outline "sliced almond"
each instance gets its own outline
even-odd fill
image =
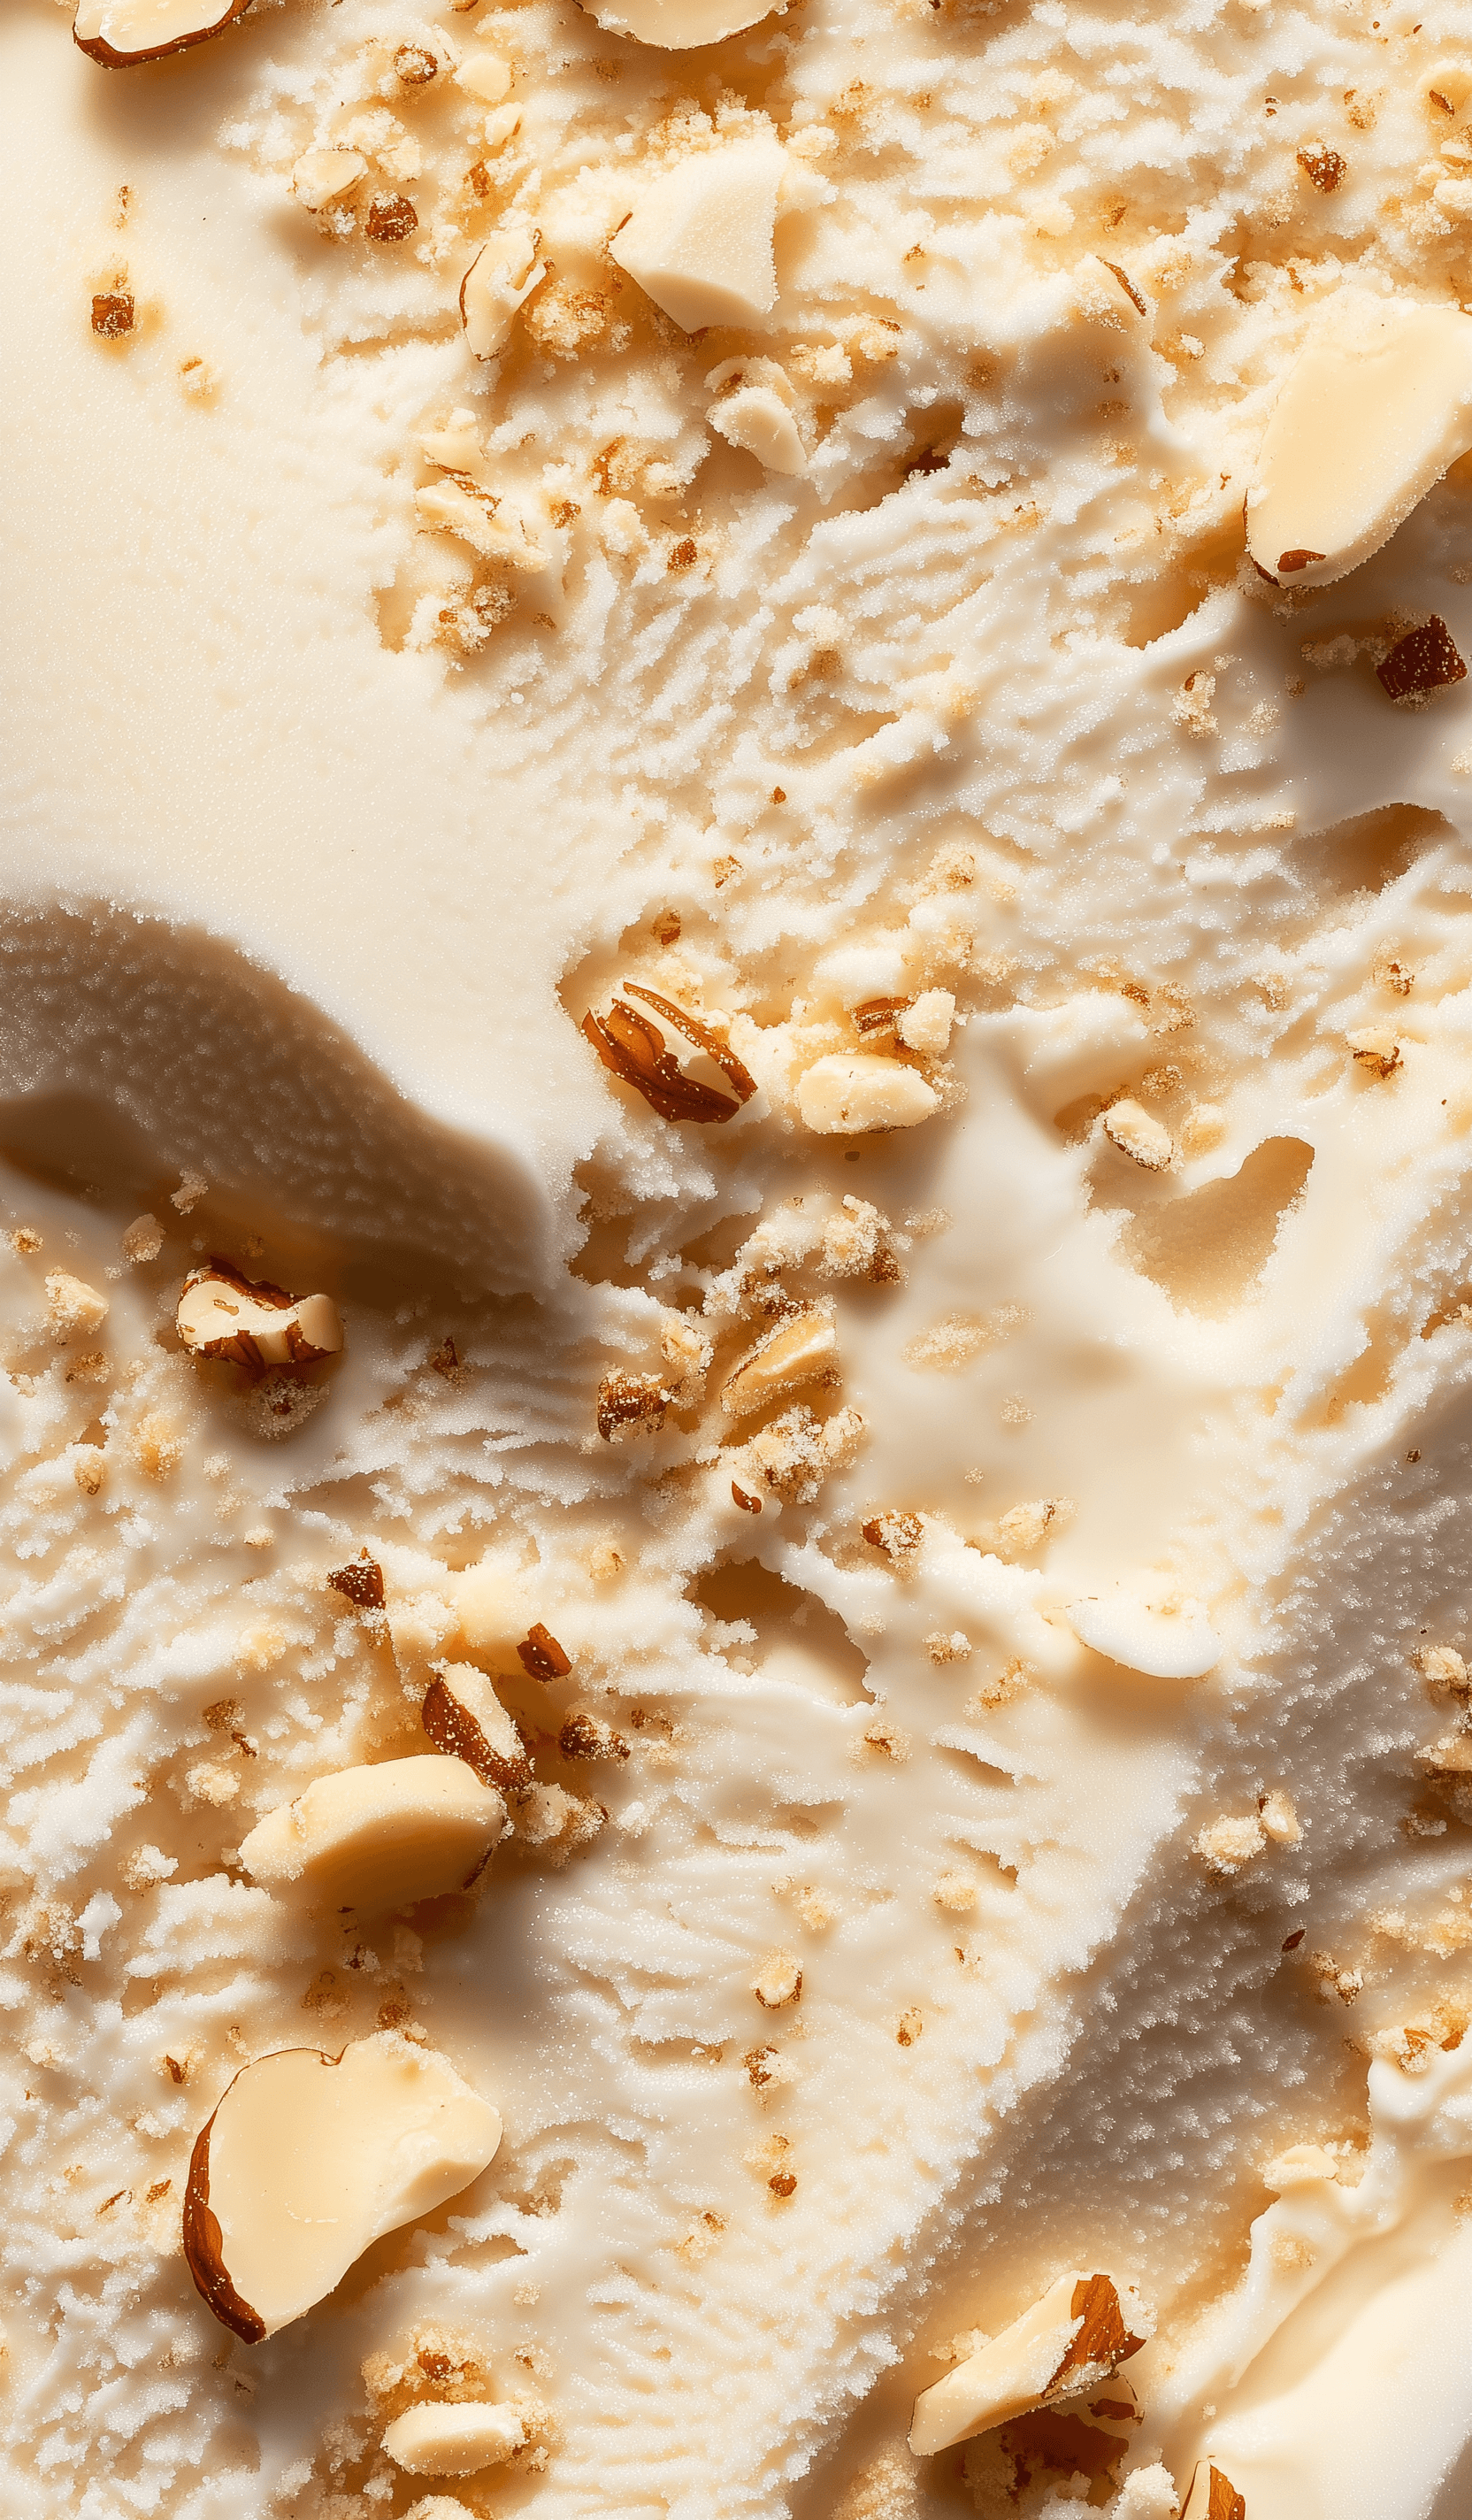
[[[1095,2386],[1144,2344],[1151,2328],[1137,2296],[1104,2274],[1070,2273],[1060,2276],[1038,2302],[997,2337],[917,2397],[908,2443],[916,2456],[926,2456],[989,2430],[1021,2413]]]
[[[459,1662],[439,1664],[421,1710],[425,1732],[438,1749],[465,1762],[485,1784],[507,1791],[523,1789],[531,1780],[531,1765],[521,1733],[486,1677],[475,1666]]]
[[[802,1120],[808,1128],[819,1134],[856,1134],[872,1129],[913,1126],[939,1108],[939,1097],[918,1070],[878,1054],[825,1055],[803,1073],[796,1094]]]
[[[710,426],[730,443],[753,455],[767,470],[791,478],[807,473],[808,457],[791,404],[771,382],[736,382],[706,413]]]
[[[626,981],[603,1014],[589,1012],[581,1027],[605,1066],[634,1088],[660,1117],[673,1122],[726,1123],[756,1092],[755,1080],[728,1045],[701,1019],[638,982]]]
[[[739,1360],[721,1390],[722,1407],[730,1417],[741,1418],[767,1406],[780,1395],[816,1380],[833,1378],[837,1355],[836,1326],[831,1304],[808,1306],[785,1318]]]
[[[1144,1169],[1157,1171],[1167,1169],[1174,1156],[1173,1141],[1163,1124],[1136,1101],[1125,1099],[1107,1107],[1101,1120],[1104,1131],[1116,1148]]]
[[[590,0],[589,13],[604,30],[630,36],[648,45],[666,49],[689,49],[714,43],[753,25],[772,13],[774,0]]]
[[[1237,2492],[1227,2475],[1209,2460],[1204,2459],[1197,2462],[1180,2520],[1246,2520],[1246,2498]]]
[[[774,238],[784,157],[774,137],[733,143],[686,159],[647,185],[634,211],[608,247],[613,260],[685,331],[693,333],[714,325],[745,327],[761,323],[778,302]]]
[[[106,67],[125,67],[157,60],[217,35],[244,12],[249,0],[80,0],[73,23],[73,40],[91,59]]]
[[[488,359],[499,354],[509,338],[516,312],[546,275],[546,265],[537,258],[539,237],[535,231],[515,226],[491,235],[464,277],[459,292],[460,314],[468,346],[477,358]]]
[[[501,1793],[484,1784],[462,1758],[425,1756],[358,1767],[325,1777],[260,1822],[241,1846],[241,1864],[253,1879],[271,1888],[294,1886],[325,1906],[383,1912],[469,1885],[499,1841],[507,1823]]]
[[[512,2408],[490,2402],[428,2403],[411,2408],[386,2427],[381,2446],[389,2457],[407,2474],[419,2476],[458,2476],[471,2474],[505,2460],[526,2440],[524,2421]]]
[[[310,2048],[280,2051],[260,2058],[237,2075],[194,2145],[184,2214],[184,2252],[196,2286],[219,2321],[249,2343],[273,2335],[324,2299],[373,2241],[457,2195],[492,2160],[502,2137],[499,2113],[465,2083],[446,2059],[390,2032],[349,2045],[336,2059]]]
[[[1346,287],[1324,303],[1279,392],[1264,436],[1246,506],[1248,550],[1259,568],[1273,581],[1296,587],[1321,586],[1340,578],[1379,549],[1472,440],[1472,319],[1452,308],[1379,296]]]
[[[250,1282],[226,1259],[214,1258],[187,1278],[176,1308],[176,1324],[182,1343],[197,1356],[238,1363],[255,1376],[271,1367],[310,1364],[343,1349],[343,1329],[335,1304],[324,1293],[297,1298],[270,1282]]]

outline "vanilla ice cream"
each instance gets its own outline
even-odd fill
[[[3,1734],[0,2407],[17,2519],[489,2520],[924,2520],[1095,2508],[1123,2520],[1461,2520],[1472,2498],[1472,1639],[1463,1570],[1472,1499],[1472,30],[1455,8],[1364,21],[1324,0],[1241,0],[1128,21],[1089,0],[837,0],[293,6],[33,0],[7,23],[10,582],[0,1051]]]

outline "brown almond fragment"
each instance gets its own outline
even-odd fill
[[[394,69],[401,83],[410,88],[424,87],[436,76],[439,65],[434,54],[423,45],[409,43],[401,46],[394,56]]]
[[[312,2049],[289,2049],[260,2057],[235,2077],[194,2145],[183,2215],[184,2254],[197,2288],[219,2321],[249,2344],[271,2336],[324,2299],[373,2241],[456,2196],[492,2159],[502,2137],[500,2116],[437,2054],[387,2031],[351,2044],[335,2058]]]
[[[1135,2293],[1103,2274],[1062,2274],[1043,2297],[996,2338],[916,2398],[909,2447],[918,2457],[931,2454],[1037,2408],[1103,2382],[1147,2340],[1153,2325]]]
[[[762,1499],[749,1494],[733,1479],[731,1489],[733,1500],[739,1509],[752,1514],[759,1514],[762,1510]]]
[[[341,1351],[344,1342],[340,1317],[332,1298],[324,1293],[297,1298],[271,1282],[248,1280],[229,1259],[216,1255],[186,1278],[176,1308],[176,1324],[182,1344],[197,1356],[237,1363],[255,1380],[270,1368],[302,1367]]]
[[[599,1387],[597,1410],[598,1431],[604,1441],[612,1442],[627,1432],[652,1433],[660,1427],[675,1395],[669,1384],[659,1375],[616,1372],[604,1376]]]
[[[158,60],[218,35],[245,11],[246,0],[80,0],[73,23],[73,40],[92,60],[107,68],[127,67]]]
[[[382,1611],[385,1600],[384,1581],[381,1568],[364,1548],[357,1559],[330,1573],[327,1578],[328,1585],[359,1608],[369,1611]]]
[[[1297,152],[1297,163],[1317,191],[1326,195],[1331,194],[1338,188],[1348,170],[1346,160],[1323,143],[1313,142]]]
[[[1276,569],[1279,576],[1295,574],[1310,566],[1322,562],[1326,555],[1308,549],[1291,549],[1280,554],[1276,563]],[[1268,576],[1268,572],[1260,570],[1260,574]]]
[[[1388,1026],[1375,1025],[1359,1029],[1345,1037],[1356,1063],[1382,1080],[1387,1079],[1401,1067],[1403,1062],[1400,1045],[1394,1030]]]
[[[1208,2459],[1197,2462],[1180,2520],[1246,2520],[1247,2507],[1244,2497],[1235,2490],[1228,2477]]]
[[[531,1764],[521,1732],[487,1679],[474,1665],[460,1663],[438,1665],[423,1703],[422,1718],[426,1734],[440,1750],[467,1763],[483,1783],[507,1792],[523,1790],[531,1781]]]
[[[565,1676],[572,1668],[571,1659],[544,1624],[538,1622],[531,1627],[526,1638],[516,1647],[517,1654],[524,1668],[532,1678],[548,1683]]]
[[[1428,622],[1400,639],[1376,667],[1377,678],[1393,701],[1415,700],[1465,678],[1467,670],[1444,620],[1434,614]]]
[[[629,1745],[608,1724],[586,1710],[578,1710],[568,1717],[561,1727],[558,1738],[559,1754],[566,1760],[614,1759],[626,1762],[630,1755]]]
[[[615,996],[602,1017],[590,1011],[581,1027],[604,1065],[638,1092],[661,1117],[671,1122],[725,1123],[757,1092],[755,1079],[726,1044],[701,1020],[640,984],[625,981],[623,998]],[[627,1005],[628,998],[641,1001],[638,1007]]]
[[[910,1512],[888,1511],[864,1523],[861,1533],[866,1542],[883,1552],[896,1565],[903,1565],[913,1558],[923,1539],[923,1525],[919,1516]]]
[[[419,227],[418,215],[412,202],[403,195],[377,195],[369,202],[365,225],[370,240],[380,243],[399,243],[407,239]]]
[[[800,2001],[803,1984],[803,1972],[794,1957],[782,1951],[775,1951],[766,1958],[751,1984],[751,1991],[765,2009],[786,2008]]]
[[[131,294],[124,290],[93,295],[91,303],[91,330],[98,338],[112,339],[125,337],[133,331],[135,320],[135,303]]]

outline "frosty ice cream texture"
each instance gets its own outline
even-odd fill
[[[12,2323],[12,2415],[48,2511],[124,2433],[171,2511],[298,2506],[438,2473],[466,2509],[526,2476],[541,2506],[927,2513],[1063,2492],[1076,2453],[1135,2520],[1230,2486],[1252,2514],[1427,2512],[1468,2419],[1450,2312],[1465,2289],[1461,1593],[1466,955],[1461,482],[1460,131],[1451,31],[1280,13],[1132,34],[1077,9],[1010,28],[941,13],[776,18],[691,64],[551,10],[407,20],[349,1],[328,21],[267,17],[154,68],[103,71],[40,17],[9,36],[34,108],[17,480],[36,593],[14,672],[27,750],[7,878],[11,1658],[11,2283],[60,2324]],[[191,2146],[238,2074],[404,2036],[505,2116],[508,2138],[475,2182],[224,2370],[179,2249]],[[395,1920],[249,1874],[247,1841],[332,1779],[514,1752],[518,1725],[537,1779],[473,1889]],[[1086,2433],[992,2430],[914,2464],[913,2402],[989,2354],[1064,2278],[1137,2286],[1158,2327],[1118,2374],[1140,2419],[1060,2402]],[[346,1344],[304,1360],[191,1357],[172,1328],[183,1282],[212,1256],[339,1313]],[[1340,383],[1350,285],[1434,337],[1391,446]],[[739,271],[686,250],[716,175],[780,154]],[[453,2405],[502,2457],[483,2476],[411,2464]],[[1340,469],[1287,428],[1329,396],[1343,422]],[[577,1028],[627,1008],[621,1074]],[[664,302],[713,272],[738,306]],[[380,1607],[336,1581],[370,1552]]]

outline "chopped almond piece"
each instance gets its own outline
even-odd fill
[[[290,2324],[326,2297],[373,2241],[456,2196],[492,2160],[501,2139],[501,2118],[440,2056],[389,2032],[350,2044],[336,2059],[311,2049],[288,2049],[259,2058],[236,2076],[194,2145],[184,2214],[184,2252],[196,2286],[218,2320],[252,2344]]]
[[[730,1417],[741,1418],[761,1409],[781,1395],[815,1380],[830,1382],[836,1379],[837,1338],[831,1304],[809,1306],[786,1317],[736,1364],[721,1391],[722,1407]]]
[[[1104,2274],[1063,2274],[1037,2303],[997,2337],[917,2397],[909,2440],[916,2456],[928,2455],[995,2427],[1019,2414],[1097,2385],[1141,2348],[1152,2328],[1137,2296]]]
[[[1102,1128],[1114,1146],[1145,1170],[1158,1171],[1168,1168],[1174,1157],[1173,1142],[1164,1125],[1134,1100],[1125,1099],[1109,1106],[1102,1115]]]
[[[590,0],[589,14],[606,30],[633,37],[644,44],[664,49],[689,49],[714,43],[753,25],[770,14],[776,0]]]
[[[268,1281],[250,1282],[227,1259],[213,1258],[187,1278],[176,1308],[176,1323],[183,1345],[200,1357],[237,1362],[254,1378],[272,1367],[308,1365],[342,1349],[343,1329],[335,1303],[324,1293],[297,1298]]]
[[[612,258],[687,333],[715,325],[747,327],[761,322],[773,310],[778,296],[773,241],[785,156],[773,136],[739,141],[688,158],[647,185],[630,219],[618,230],[609,248]]]
[[[84,53],[106,68],[124,67],[156,61],[217,35],[245,10],[249,0],[80,0],[73,23],[73,40]]]
[[[858,1134],[871,1129],[914,1126],[940,1108],[940,1097],[918,1070],[887,1057],[863,1052],[850,1055],[832,1053],[817,1060],[799,1079],[797,1098],[803,1123],[817,1134]]]
[[[489,238],[462,280],[459,294],[460,314],[468,347],[479,359],[497,356],[508,340],[516,312],[546,275],[547,266],[537,258],[539,238],[536,231],[518,227],[502,231]]]
[[[1210,2461],[1203,2459],[1197,2463],[1180,2520],[1247,2520],[1247,2508],[1244,2497],[1237,2492],[1227,2475]]]
[[[520,1790],[530,1782],[532,1771],[522,1734],[487,1679],[475,1666],[464,1663],[440,1664],[422,1706],[424,1729],[438,1749],[465,1762],[485,1784],[506,1791]]]
[[[45,1280],[51,1334],[57,1345],[66,1345],[73,1336],[95,1334],[110,1312],[110,1299],[87,1282],[67,1272],[54,1270]]]
[[[666,1120],[725,1123],[756,1093],[756,1083],[742,1063],[709,1027],[683,1009],[638,983],[625,982],[623,1000],[615,995],[604,1016],[589,1012],[581,1027],[605,1066],[637,1090],[659,1115]],[[635,1008],[624,1002],[632,997],[641,1003]]]
[[[355,1768],[322,1778],[290,1802],[270,1813],[251,1830],[241,1847],[241,1863],[253,1879],[272,1888],[299,1884],[309,1896],[332,1907],[381,1912],[468,1885],[487,1861],[507,1826],[502,1795],[482,1782],[463,1758],[424,1756]]]
[[[310,150],[295,161],[292,170],[292,191],[303,207],[311,211],[322,211],[344,200],[367,173],[367,160],[356,152],[342,146]]]
[[[513,2408],[495,2403],[461,2402],[427,2403],[411,2408],[388,2425],[382,2437],[383,2452],[406,2473],[417,2476],[468,2476],[504,2461],[526,2441],[525,2424]]]
[[[1472,320],[1455,309],[1342,288],[1321,304],[1298,359],[1287,372],[1265,433],[1246,506],[1249,555],[1266,576],[1300,586],[1321,586],[1341,577],[1378,550],[1472,440]]]
[[[1444,620],[1436,615],[1399,640],[1376,667],[1377,678],[1392,700],[1413,702],[1426,698],[1432,692],[1466,679],[1467,668]]]

